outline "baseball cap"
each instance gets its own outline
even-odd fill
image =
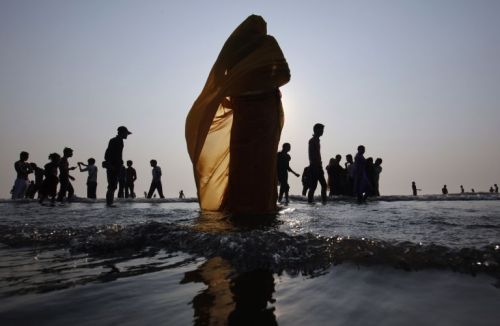
[[[132,134],[125,126],[122,126],[118,127],[117,131],[120,132],[124,132],[128,134]]]

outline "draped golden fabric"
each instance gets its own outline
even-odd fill
[[[261,16],[252,15],[237,27],[225,43],[209,75],[203,90],[194,103],[187,117],[185,131],[188,150],[193,166],[201,209],[214,211],[223,210],[239,213],[266,213],[276,210],[276,154],[283,123],[283,114],[278,88],[288,82],[290,78],[288,65],[278,44],[272,36],[267,35],[266,23]]]

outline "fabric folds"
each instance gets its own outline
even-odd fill
[[[288,65],[276,40],[267,34],[266,23],[261,16],[252,15],[237,27],[225,43],[215,63],[210,72],[203,90],[194,103],[186,119],[185,134],[189,154],[192,162],[200,206],[203,210],[218,211],[222,210],[237,213],[268,213],[276,209],[276,154],[283,123],[283,112],[278,88],[288,82],[290,78]]]

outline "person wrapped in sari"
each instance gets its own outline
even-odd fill
[[[266,23],[261,16],[251,15],[237,27],[227,40],[210,72],[204,88],[194,103],[186,119],[185,133],[188,151],[192,162],[200,206],[203,210],[250,214],[271,213],[276,211],[277,187],[276,164],[276,155],[284,119],[279,88],[290,80],[290,72],[283,54],[276,40],[267,33]]]

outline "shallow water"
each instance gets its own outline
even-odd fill
[[[368,323],[390,325],[410,324],[469,325],[493,325],[500,316],[497,307],[500,300],[500,200],[398,201],[390,199],[359,205],[341,200],[323,205],[295,201],[275,216],[257,221],[215,214],[201,214],[195,202],[120,202],[116,208],[106,208],[103,203],[72,203],[64,206],[44,207],[32,202],[0,202],[0,296],[4,304],[0,308],[0,320],[13,325],[30,323],[45,324],[141,324],[243,324],[248,323],[293,325],[314,324],[363,325]]]

